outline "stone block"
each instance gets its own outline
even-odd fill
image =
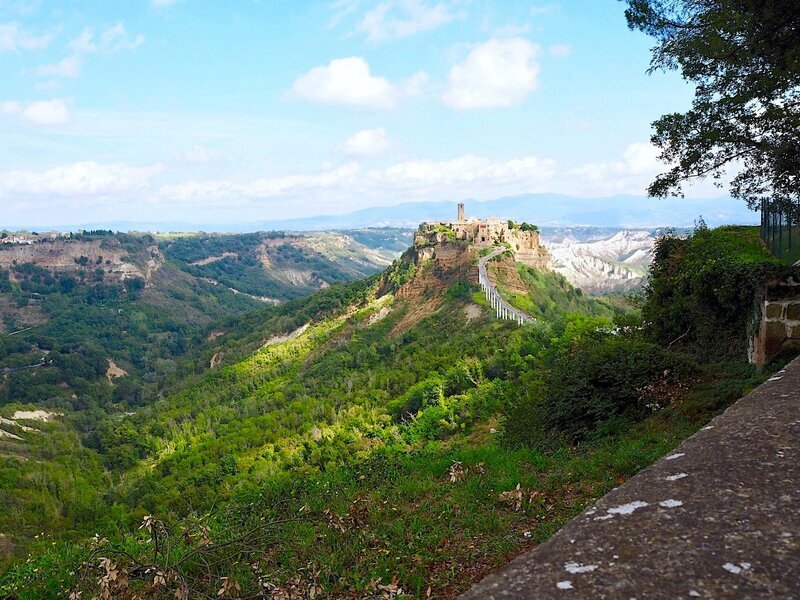
[[[773,340],[784,340],[787,336],[787,328],[782,322],[776,321],[766,323],[765,332],[765,338],[768,344]]]
[[[800,325],[794,325],[796,326],[787,327],[787,333],[789,338],[793,340],[800,340]]]
[[[800,302],[794,302],[789,304],[788,305],[786,311],[786,320],[800,321]]]
[[[783,305],[779,303],[775,303],[767,302],[765,308],[765,317],[768,319],[781,319],[783,312]]]

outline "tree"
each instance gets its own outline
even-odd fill
[[[669,165],[669,171],[658,176],[648,189],[650,196],[681,196],[683,183],[711,176],[718,183],[728,167],[739,170],[732,179],[730,189],[732,196],[745,200],[752,209],[768,197],[785,209],[795,205],[800,197],[800,3],[795,0],[627,0],[626,17],[630,28],[644,32],[656,39],[650,70],[679,70],[685,79],[697,85],[691,110],[685,113],[668,114],[654,122],[653,144],[662,149],[661,160]]]

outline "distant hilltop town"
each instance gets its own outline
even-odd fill
[[[0,244],[25,245],[31,245],[38,242],[55,240],[61,238],[67,237],[68,234],[53,232],[43,233],[29,232],[10,232],[4,230],[0,232]]]
[[[541,245],[538,228],[534,225],[491,217],[484,220],[473,217],[466,218],[464,203],[458,203],[457,221],[422,223],[418,233],[423,242],[433,243],[454,242],[459,241],[480,247],[488,247],[499,244],[506,244],[515,253],[516,261],[538,268],[550,268],[550,256],[546,249]]]

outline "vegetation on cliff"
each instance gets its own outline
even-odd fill
[[[794,269],[783,264],[767,251],[759,239],[757,227],[722,227],[710,230],[701,225],[690,237],[679,237],[669,233],[658,240],[655,249],[650,281],[647,293],[649,300],[642,310],[649,337],[653,342],[693,354],[700,360],[741,360],[747,356],[748,346],[759,320],[765,285],[770,281],[790,275]]]

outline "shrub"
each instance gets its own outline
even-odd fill
[[[506,410],[506,435],[510,443],[545,446],[561,438],[575,443],[594,436],[612,433],[640,419],[669,403],[682,382],[691,377],[695,366],[682,356],[635,336],[618,335],[598,329],[594,334],[575,337],[572,343],[556,347],[538,381],[534,381],[524,396]]]
[[[769,280],[787,275],[791,270],[772,257],[760,243],[756,227],[721,227],[713,230],[699,228],[692,237],[681,238],[670,232],[660,238],[655,245],[650,281],[646,290],[647,300],[642,310],[650,340],[666,346],[674,344],[694,353],[704,360],[732,358],[742,360],[746,355],[749,322],[758,317],[757,311],[765,285]]]
[[[443,399],[443,382],[439,377],[434,375],[414,385],[404,394],[389,404],[389,412],[398,418],[416,414],[421,408],[438,403]]]

